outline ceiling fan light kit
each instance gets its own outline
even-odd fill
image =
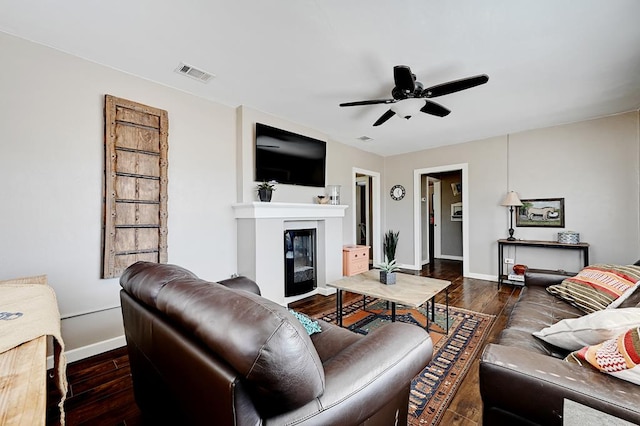
[[[424,104],[420,109],[421,112],[440,117],[446,117],[451,111],[443,106],[428,99],[445,95],[468,89],[488,82],[489,78],[486,74],[455,80],[429,87],[425,89],[422,83],[416,81],[416,77],[408,66],[402,65],[398,65],[394,67],[394,79],[395,85],[391,92],[392,98],[388,99],[367,100],[351,102],[341,103],[340,107],[372,105],[379,104],[395,104],[408,99],[420,99]],[[378,127],[396,114],[406,119],[411,118],[411,114],[403,108],[393,105],[372,125]]]

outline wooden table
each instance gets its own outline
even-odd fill
[[[47,391],[46,382],[46,336],[42,336],[0,354],[0,425],[9,425],[14,426],[21,425],[28,426],[45,425],[46,415],[46,395]]]
[[[435,305],[433,299],[441,291],[445,290],[446,312],[446,334],[449,330],[448,311],[448,288],[452,283],[449,281],[396,272],[396,284],[388,285],[379,282],[379,270],[370,270],[363,273],[343,278],[331,283],[327,283],[328,287],[337,288],[337,303],[336,308],[338,323],[342,327],[342,292],[345,291],[377,298],[391,302],[392,321],[395,321],[396,313],[396,303],[417,308],[431,300],[431,320],[435,319]],[[427,331],[429,328],[429,316],[427,312]]]
[[[576,250],[582,253],[583,257],[583,263],[584,267],[589,266],[589,244],[584,242],[572,244],[570,243],[562,243],[554,241],[526,240],[518,240],[498,239],[498,288],[499,288],[507,276],[503,272],[504,259],[503,254],[505,245],[532,247]]]

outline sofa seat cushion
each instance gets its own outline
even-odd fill
[[[317,320],[322,330],[322,333],[316,333],[310,336],[313,343],[323,364],[325,363],[334,356],[365,336],[350,331],[347,329],[321,320]]]
[[[512,311],[507,327],[530,332],[535,332],[547,327],[567,318],[576,318],[584,315],[580,310],[560,300],[550,296],[543,287],[524,287],[519,298]]]
[[[544,287],[536,286],[532,287],[523,287],[519,299],[512,311],[506,328],[501,332],[498,342],[502,345],[516,347],[534,352],[559,358],[563,358],[567,355],[568,351],[554,346],[535,337],[532,333],[539,331],[566,318],[577,318],[584,314],[580,310],[548,294]]]

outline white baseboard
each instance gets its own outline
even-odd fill
[[[421,265],[420,267],[416,267],[416,265],[400,264],[397,266],[401,269],[412,270],[416,271],[420,271],[421,269]]]
[[[441,255],[437,258],[440,259],[451,260],[462,261],[464,260],[462,256],[445,255]]]
[[[482,274],[474,273],[470,273],[465,277],[476,279],[489,281],[496,282],[498,281],[497,276]]]
[[[67,351],[65,353],[68,363],[74,362],[115,349],[126,346],[126,340],[124,335],[82,347]],[[50,369],[54,367],[53,356],[47,356],[47,369]]]
[[[318,287],[317,290],[318,290],[318,294],[320,294],[324,296],[329,296],[334,294],[338,291],[337,290],[336,288]]]

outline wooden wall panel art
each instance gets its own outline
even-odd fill
[[[104,243],[103,278],[118,278],[129,265],[141,260],[162,263],[167,263],[167,221],[168,115],[166,111],[112,96],[105,95],[105,156]]]

